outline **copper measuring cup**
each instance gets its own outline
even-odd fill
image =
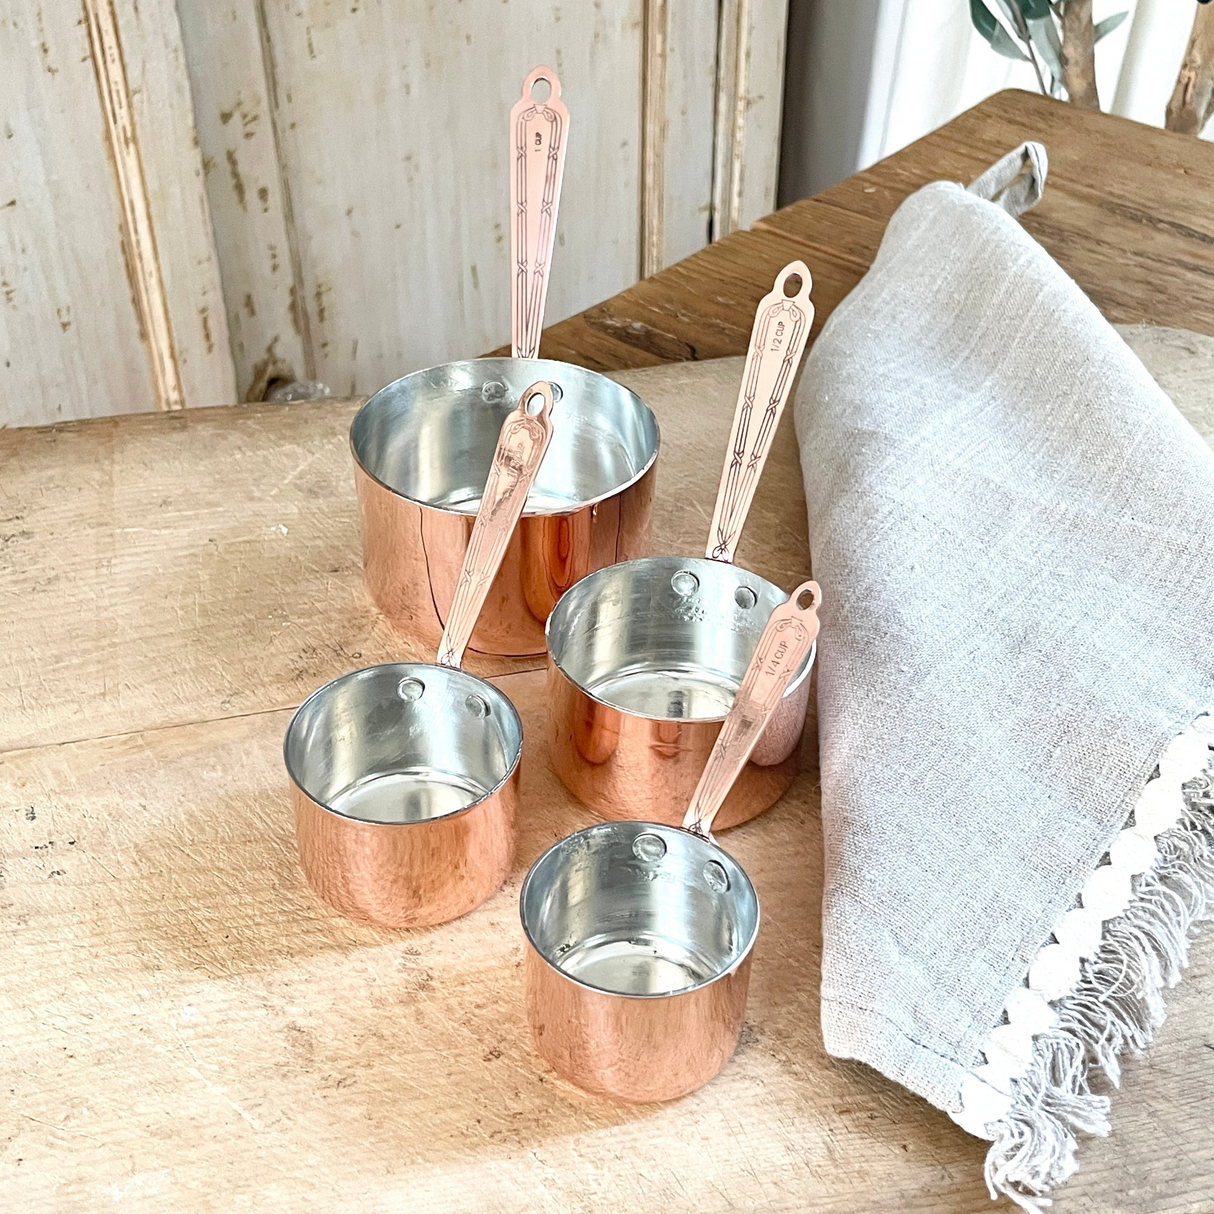
[[[760,919],[758,896],[742,867],[713,841],[710,831],[719,809],[815,642],[820,592],[815,582],[805,582],[771,614],[693,794],[680,830],[666,823],[624,820],[608,821],[577,832],[549,848],[532,866],[521,889],[520,912],[525,936],[528,1017],[537,1051],[560,1075],[587,1091],[629,1101],[665,1101],[697,1089],[718,1073],[734,1052],[743,1022],[752,954]]]
[[[635,394],[602,375],[573,365],[537,359],[563,174],[569,117],[557,75],[545,66],[530,72],[510,118],[511,294],[512,358],[456,361],[404,376],[369,398],[349,431],[360,509],[365,581],[372,596],[394,627],[428,644],[436,642],[447,620],[497,434],[519,391],[539,378],[551,383],[561,407],[554,416],[552,445],[468,644],[477,651],[515,657],[544,653],[544,623],[560,595],[588,573],[612,562],[644,555],[649,549],[650,517],[659,435],[655,416]],[[531,91],[544,81],[552,88],[547,101],[535,101]]]
[[[674,824],[673,807],[688,802],[769,615],[787,596],[773,582],[732,565],[734,552],[814,319],[809,268],[797,260],[779,271],[772,291],[758,304],[705,558],[662,556],[624,562],[592,573],[566,593],[549,616],[546,633],[549,656],[550,750],[553,768],[566,788],[605,817],[633,816]],[[797,773],[813,653],[808,654],[719,814],[720,829],[745,821],[773,805]],[[792,295],[786,293],[798,276],[801,285]]]
[[[393,663],[352,671],[319,688],[296,710],[284,738],[284,758],[291,784],[300,861],[308,882],[321,898],[351,918],[393,927],[426,926],[444,922],[473,909],[503,884],[513,857],[523,725],[509,699],[494,685],[459,669],[465,647],[552,437],[552,390],[542,381],[528,387],[503,423],[435,663]]]

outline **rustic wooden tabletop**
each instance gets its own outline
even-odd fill
[[[590,819],[557,785],[543,757],[544,684],[533,664],[474,658],[518,703],[529,739],[519,857],[507,887],[471,916],[431,932],[383,932],[346,923],[311,896],[296,870],[280,738],[294,706],[317,685],[357,665],[426,653],[387,630],[361,587],[356,513],[345,438],[353,401],[116,417],[0,436],[0,1176],[6,1208],[23,1211],[166,1210],[600,1211],[610,1209],[826,1211],[911,1210],[966,1214],[986,1207],[981,1144],[922,1102],[867,1068],[826,1058],[816,1024],[821,848],[815,758],[776,809],[727,837],[758,885],[766,916],[742,1047],[726,1071],[703,1091],[667,1107],[622,1108],[580,1095],[543,1070],[530,1049],[522,1013],[516,899],[522,871],[547,843]],[[1024,94],[1003,93],[874,168],[781,212],[547,332],[544,353],[610,370],[743,353],[755,305],[781,265],[798,256],[813,268],[819,325],[870,264],[889,214],[910,190],[939,177],[966,181],[1023,138],[1044,140],[1053,165],[1045,198],[1025,223],[1113,320],[1214,332],[1214,147]],[[1214,939],[1203,940],[1152,1053],[1130,1064],[1113,1108],[1114,1137],[1085,1145],[1079,1175],[1057,1196],[1059,1213],[1207,1214],[1214,1206]],[[628,373],[658,411],[665,438],[655,511],[655,550],[686,551],[701,545],[739,368],[725,363],[695,373],[696,408],[685,406],[691,368]],[[786,586],[808,572],[804,509],[793,437],[785,420],[738,559]]]
[[[1206,143],[1014,89],[994,96],[918,142],[812,198],[797,202],[547,331],[541,353],[605,370],[745,353],[754,307],[781,266],[799,256],[814,272],[815,333],[872,262],[889,217],[907,194],[934,179],[970,181],[1002,154],[1030,136],[1047,144],[1050,162],[1049,186],[1040,204],[1023,219],[1024,225],[1076,280],[1112,323],[1151,323],[1214,333],[1214,150]]]

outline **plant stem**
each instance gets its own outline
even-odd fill
[[[1092,18],[1092,0],[1066,0],[1061,15],[1062,37],[1060,61],[1064,86],[1071,103],[1098,110],[1100,106],[1095,71],[1094,48],[1094,30]]]
[[[1197,9],[1189,42],[1166,113],[1166,129],[1198,135],[1214,111],[1214,5],[1201,5]]]
[[[1051,95],[1046,85],[1030,38],[1025,38],[1024,43],[1028,56],[1033,67],[1037,78],[1040,90],[1046,97]]]

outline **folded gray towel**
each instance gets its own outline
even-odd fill
[[[1164,1014],[1158,991],[1178,978],[1192,924],[1214,912],[1214,815],[1209,768],[1214,700],[1214,456],[1095,307],[1013,216],[1039,197],[1046,171],[1045,149],[1031,143],[1000,162],[969,189],[942,181],[916,192],[894,213],[871,271],[833,314],[810,353],[795,403],[814,570],[825,591],[818,691],[826,859],[822,1023],[829,1052],[865,1061],[934,1102],[970,1131],[992,1140],[987,1182],[1029,1208],[1073,1170],[1076,1132],[1107,1132],[1107,1099],[1091,1091],[1099,1071],[1116,1082],[1119,1052],[1143,1047]]]

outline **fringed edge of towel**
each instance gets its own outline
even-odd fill
[[[985,1061],[967,1076],[960,1090],[961,1110],[952,1116],[966,1131],[993,1141],[984,1168],[992,1199],[1003,1193],[1027,1211],[1038,1211],[1051,1204],[1047,1194],[1075,1172],[1078,1135],[1108,1135],[1109,1098],[1092,1090],[1093,1080],[1119,1085],[1121,1053],[1143,1051],[1166,1015],[1161,991],[1176,984],[1186,964],[1190,939],[1201,920],[1214,917],[1214,776],[1210,769],[1214,737],[1214,717],[1205,715],[1168,745],[1128,820],[1071,910],[1065,914],[1031,966],[1026,982],[1008,997],[1003,1022],[992,1031],[983,1050]]]

